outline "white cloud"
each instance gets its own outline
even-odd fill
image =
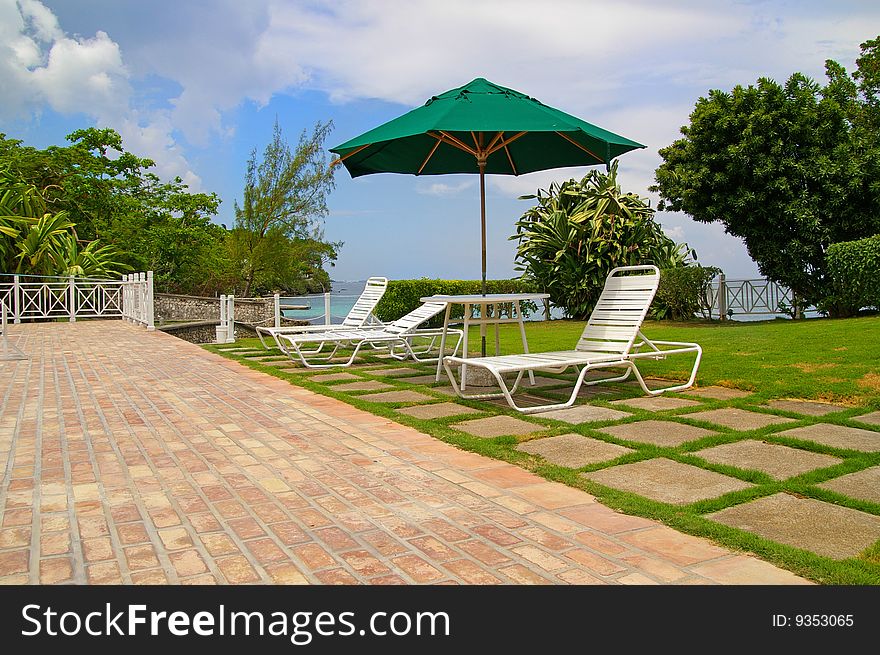
[[[112,126],[122,135],[125,147],[139,155],[156,161],[156,173],[165,180],[179,175],[195,191],[200,187],[200,179],[190,168],[181,148],[174,140],[172,124],[166,110],[143,111],[133,107],[133,91],[120,46],[105,31],[99,31],[91,38],[67,35],[61,28],[55,15],[38,0],[0,0],[0,90],[5,98],[0,108],[0,121],[38,112],[45,106],[61,114],[84,114],[92,118],[97,126]]]
[[[435,182],[427,184],[423,183],[417,185],[416,190],[418,194],[441,197],[447,197],[457,195],[471,188],[476,184],[473,180],[466,180],[456,184],[448,184],[440,182]]]

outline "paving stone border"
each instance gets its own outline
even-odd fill
[[[835,559],[842,559],[855,556],[880,538],[880,517],[860,511],[810,498],[798,498],[786,493],[779,493],[725,509],[706,516],[729,526],[753,532],[768,539],[813,552]]]
[[[698,401],[683,398],[666,396],[648,396],[611,401],[611,404],[632,407],[648,411],[665,411],[678,409],[688,407],[698,406],[702,403]]]
[[[649,443],[660,446],[677,446],[689,441],[693,441],[717,434],[710,430],[673,421],[657,420],[645,420],[636,422],[599,428],[600,431],[622,440],[645,443]]]
[[[847,408],[842,406],[821,402],[792,399],[776,399],[768,402],[767,407],[809,416],[823,416],[827,414],[846,410]]]
[[[749,488],[753,485],[737,479],[690,465],[681,463],[665,458],[656,458],[628,464],[618,465],[592,472],[580,474],[585,478],[607,486],[631,492],[655,500],[676,505],[681,505],[716,497],[731,492]]]
[[[875,452],[880,451],[880,432],[825,423],[819,423],[788,430],[777,433],[777,436],[806,440],[836,448],[855,450],[865,452]]]
[[[524,435],[543,430],[543,426],[506,415],[498,415],[493,417],[474,419],[454,424],[451,427],[481,438],[491,438],[508,435]]]
[[[422,419],[429,419],[444,418],[452,416],[481,413],[481,410],[450,402],[442,402],[433,404],[419,405],[395,410],[399,413]]]
[[[748,439],[716,446],[697,451],[692,454],[713,463],[733,466],[743,469],[752,469],[761,471],[777,479],[785,479],[816,469],[829,467],[841,463],[841,459],[827,455],[760,441]]]
[[[517,450],[540,456],[550,463],[570,468],[577,468],[610,460],[635,451],[628,448],[577,434],[570,433],[561,435],[530,440],[517,446]]]
[[[838,477],[819,484],[817,486],[849,497],[880,504],[880,465],[872,467]]]
[[[795,419],[745,410],[733,407],[722,408],[687,414],[685,416],[691,419],[712,423],[740,431],[754,430],[772,425],[794,422]]]

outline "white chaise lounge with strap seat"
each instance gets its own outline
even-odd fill
[[[276,338],[282,351],[292,359],[310,368],[328,368],[351,365],[362,348],[386,349],[393,358],[401,360],[411,357],[418,362],[436,361],[438,357],[430,358],[419,357],[431,352],[437,339],[443,335],[443,328],[431,328],[417,329],[419,325],[445,310],[446,302],[426,302],[399,319],[381,327],[350,329],[326,329],[321,332],[309,332],[297,334],[279,334]],[[330,362],[340,347],[350,347],[354,350],[346,362]],[[318,349],[307,350],[302,347],[312,344],[332,344],[332,350],[317,357]],[[446,334],[458,334],[458,339],[452,354],[457,353],[464,333],[460,330],[448,330]],[[428,344],[418,349],[413,344],[416,339],[428,339]]]
[[[575,349],[566,351],[468,358],[456,356],[443,357],[443,365],[456,393],[465,399],[484,399],[504,397],[511,407],[523,413],[534,413],[560,409],[572,406],[582,385],[591,385],[624,380],[633,372],[644,392],[652,396],[693,386],[703,351],[699,344],[650,340],[641,333],[641,327],[659,285],[660,273],[656,266],[642,265],[614,268],[608,276],[602,292]],[[528,371],[544,371],[559,373],[571,366],[581,370],[567,402],[527,407],[518,407],[513,398],[523,376]],[[636,364],[638,359],[663,359],[670,354],[697,353],[688,382],[659,389],[648,388]],[[492,375],[500,388],[498,392],[467,394],[461,391],[452,368],[458,365],[483,368]],[[619,376],[585,382],[586,373],[595,368],[625,367],[626,371]],[[516,373],[513,387],[509,387],[503,376]]]
[[[277,347],[283,350],[277,335],[286,334],[294,334],[325,331],[332,327],[333,330],[362,328],[372,321],[382,324],[372,314],[387,289],[388,280],[384,277],[374,276],[367,279],[364,289],[340,325],[331,326],[323,325],[289,326],[272,327],[260,326],[256,328],[257,334],[264,348],[271,349],[264,338],[264,334],[273,338]]]

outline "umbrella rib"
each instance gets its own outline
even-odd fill
[[[486,150],[490,154],[495,151],[495,146],[500,139],[503,139],[504,131],[499,131],[492,140],[487,147]]]
[[[600,157],[576,141],[564,133],[558,131],[555,133],[563,138],[568,141],[573,145],[595,158],[600,162],[605,162],[604,158]]]
[[[439,131],[443,141],[451,145],[467,152],[477,157],[477,152],[460,140],[447,132],[443,131]],[[430,136],[436,136],[429,132]]]
[[[502,146],[506,154],[512,170],[514,175],[518,175],[518,173],[510,152],[506,144]]]
[[[329,163],[331,167],[335,166],[341,163],[345,160],[374,144],[370,143],[359,147],[352,151],[346,154],[341,156],[334,160]]]
[[[417,175],[421,174],[428,162],[433,156],[436,151],[442,142],[442,139],[436,137],[433,137],[437,139],[433,147],[428,155],[423,162],[418,170]]]
[[[528,132],[522,131],[503,141],[492,149],[489,150],[488,154],[493,154],[497,151],[503,148],[506,149],[509,144],[525,135]]]

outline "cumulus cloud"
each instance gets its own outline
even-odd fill
[[[424,183],[417,185],[416,190],[418,194],[441,197],[445,197],[457,195],[474,186],[475,182],[472,180],[467,180],[456,184],[450,184],[439,182],[435,182],[426,184]]]
[[[5,100],[0,106],[0,122],[40,112],[45,107],[64,115],[85,114],[100,126],[111,126],[121,133],[127,149],[157,161],[157,174],[166,179],[178,176],[197,190],[201,180],[190,168],[182,150],[172,137],[173,127],[167,111],[146,112],[133,107],[130,73],[124,61],[120,46],[105,31],[97,31],[93,37],[70,36],[63,31],[51,10],[37,0],[0,0],[0,89]]]

